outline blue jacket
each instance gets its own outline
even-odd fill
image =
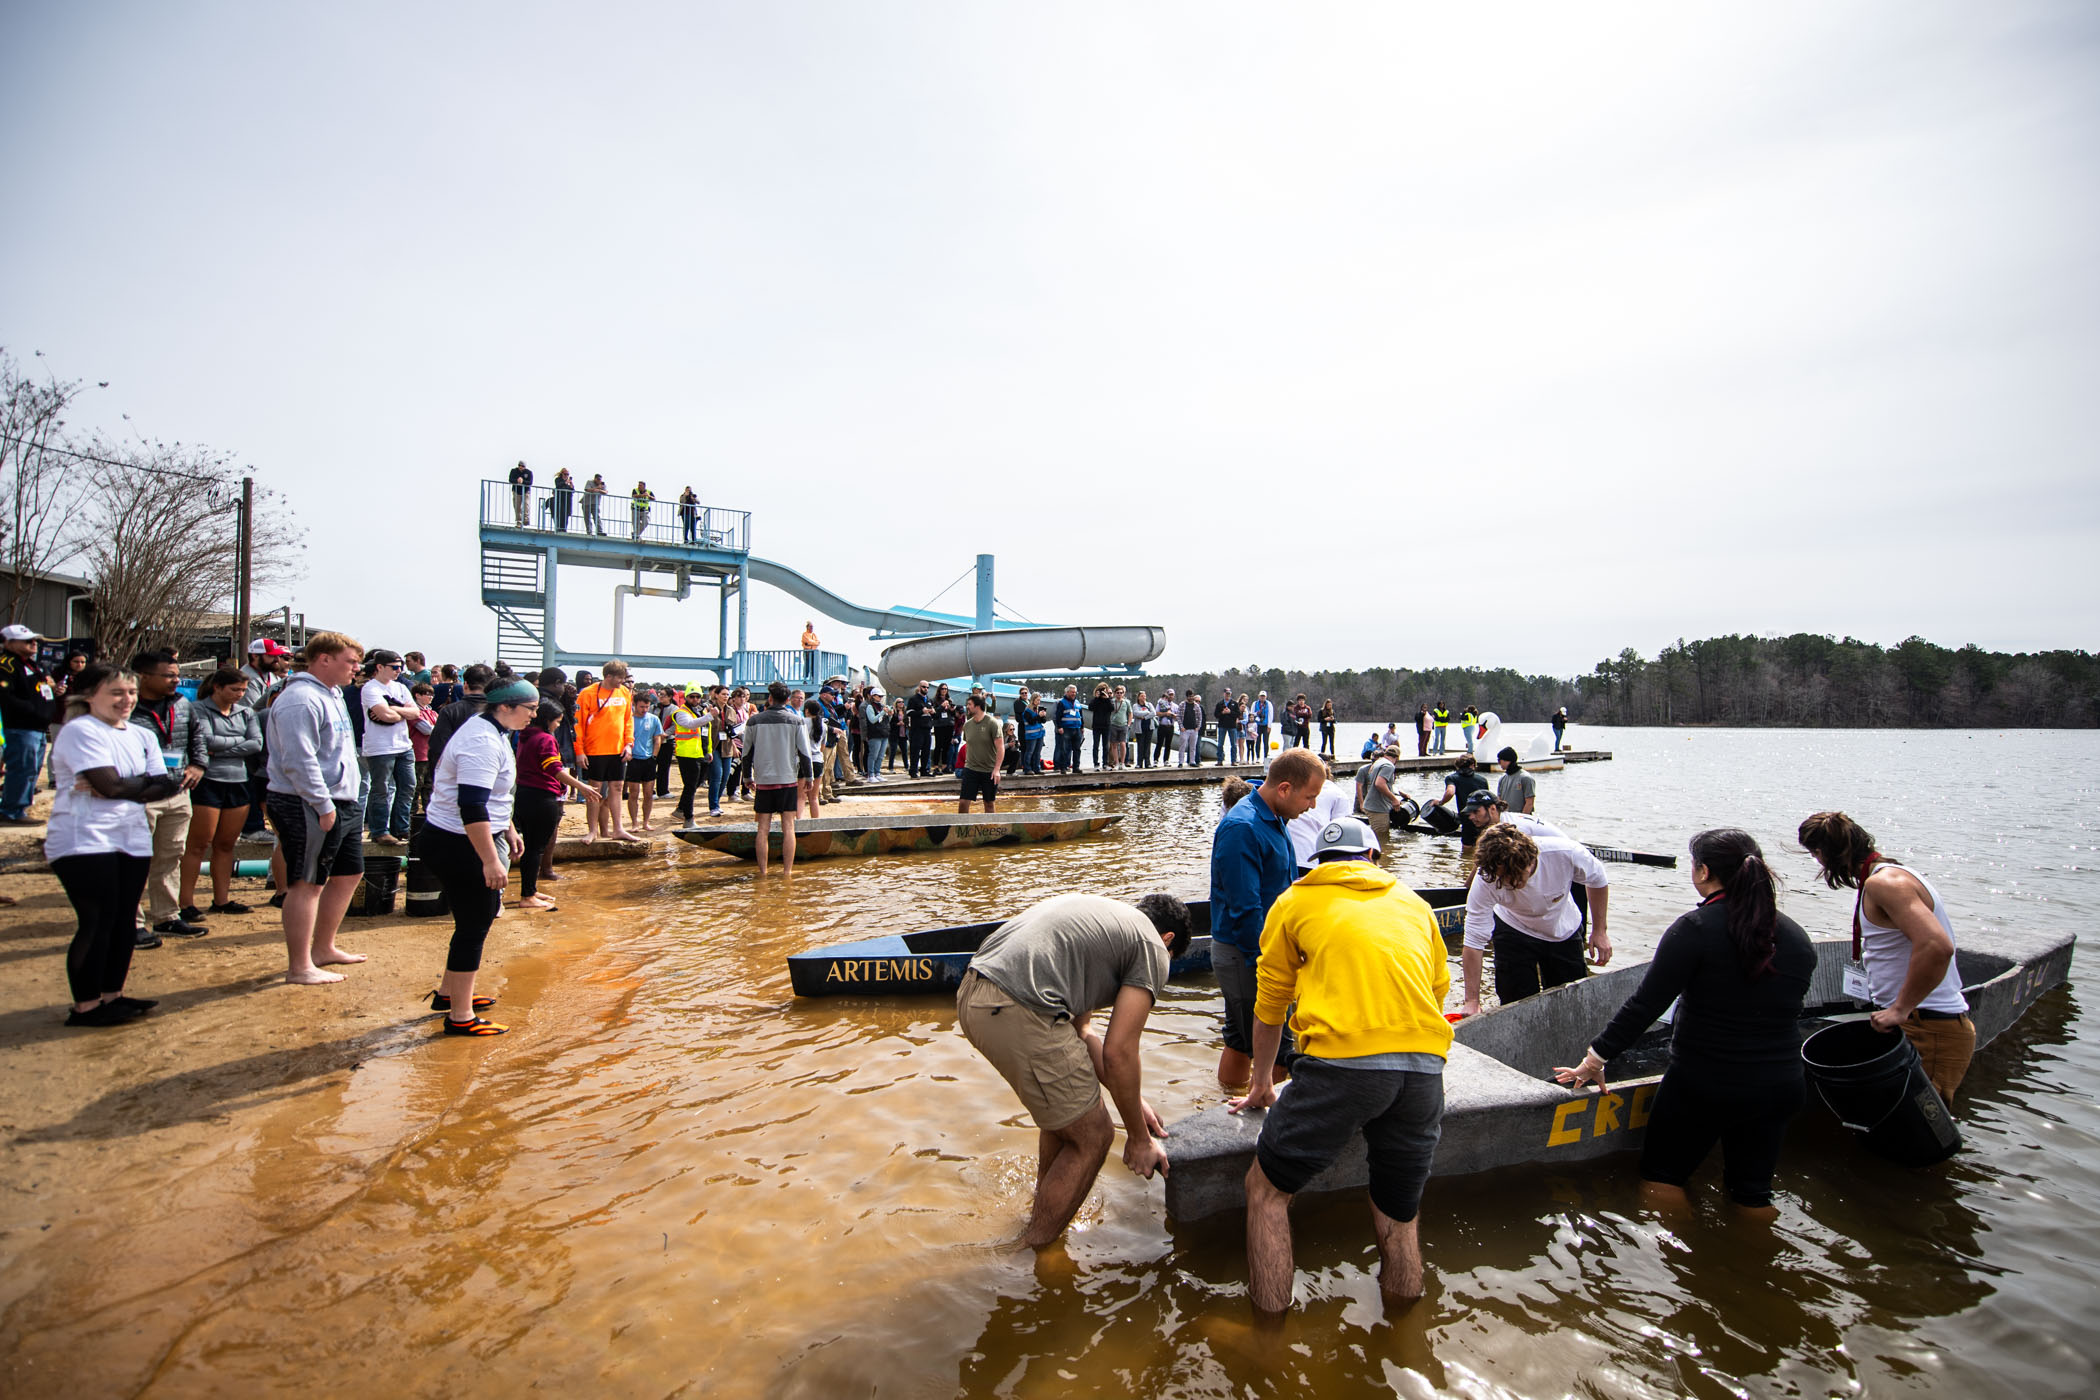
[[[1084,720],[1088,712],[1086,704],[1081,700],[1069,698],[1061,698],[1057,703],[1057,722],[1060,728],[1077,732],[1084,728]]]
[[[1259,954],[1261,932],[1270,906],[1297,877],[1296,860],[1284,824],[1268,806],[1258,791],[1241,800],[1221,821],[1214,836],[1210,875],[1211,929],[1213,938],[1241,949],[1252,959]]]

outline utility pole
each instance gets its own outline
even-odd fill
[[[252,629],[251,569],[253,477],[243,477],[238,511],[237,536],[238,589],[234,623],[234,653],[237,660],[245,660]]]

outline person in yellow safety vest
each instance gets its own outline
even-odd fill
[[[1440,755],[1446,751],[1448,726],[1450,721],[1450,712],[1447,705],[1440,703],[1435,706],[1433,711],[1434,729],[1434,739],[1431,752]]]
[[[689,683],[682,698],[671,710],[668,719],[674,757],[678,767],[682,791],[675,810],[682,826],[694,825],[694,800],[703,769],[712,759],[712,727],[706,714],[703,699],[705,692],[697,683]]]
[[[1461,715],[1460,724],[1467,754],[1472,752],[1476,736],[1475,731],[1477,720],[1476,711],[1471,707],[1466,707]]]

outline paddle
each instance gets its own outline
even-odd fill
[[[1673,869],[1677,868],[1677,857],[1585,843],[1587,847],[1599,860],[1616,863],[1629,863],[1647,866]],[[1411,823],[1404,828],[1413,834],[1457,840],[1459,833],[1444,833],[1418,823]]]

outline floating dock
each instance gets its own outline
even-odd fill
[[[1235,776],[1252,780],[1265,774],[1266,762],[1247,764],[1203,763],[1185,767],[1177,765],[1147,768],[1092,769],[1076,774],[1003,775],[1000,784],[1001,796],[1207,785]],[[850,782],[842,789],[858,795],[953,792],[959,788],[959,778],[951,773],[925,778],[884,777],[880,783]],[[1396,762],[1400,773],[1441,773],[1451,771],[1455,752],[1439,756],[1404,757]],[[1566,763],[1611,761],[1610,751],[1565,752],[1554,756]],[[1338,777],[1352,777],[1365,761],[1353,758],[1330,761]],[[1493,774],[1491,758],[1481,771]]]
[[[954,813],[873,814],[865,817],[827,817],[796,822],[797,859],[834,855],[876,855],[993,845],[1014,845],[1067,840],[1099,832],[1122,819],[1119,813]],[[757,858],[757,826],[753,822],[674,828],[671,834],[690,844],[748,859]],[[777,855],[782,851],[782,829],[772,823],[769,853]]]

